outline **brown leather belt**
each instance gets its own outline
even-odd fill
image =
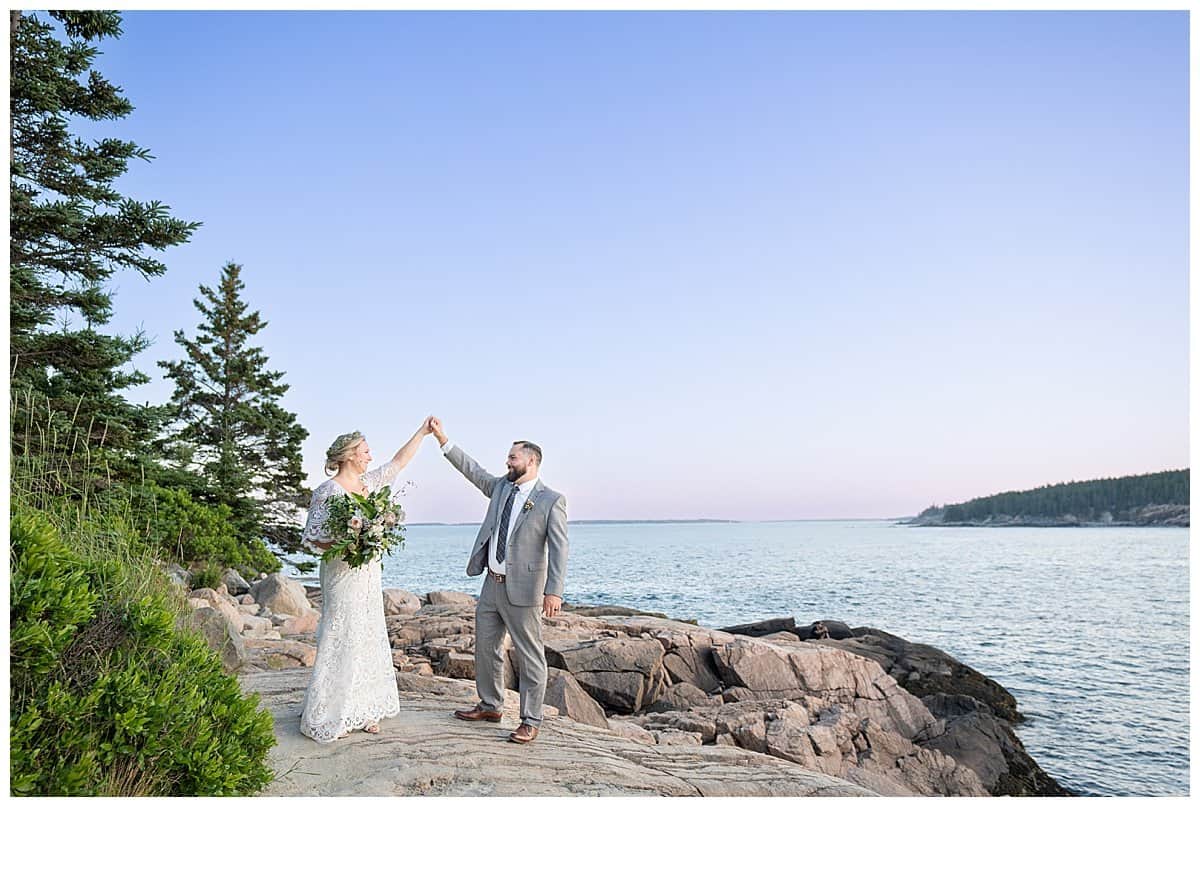
[[[504,584],[506,579],[505,575],[497,573],[489,569],[489,574],[496,582],[500,584]]]

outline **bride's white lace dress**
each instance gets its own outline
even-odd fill
[[[353,568],[342,561],[320,562],[322,608],[317,637],[317,655],[300,720],[301,733],[319,742],[328,742],[375,721],[399,714],[399,698],[384,615],[380,560]],[[346,491],[331,478],[314,491],[302,540],[330,542],[327,530],[327,500]],[[369,493],[394,480],[401,468],[391,463],[362,475]]]

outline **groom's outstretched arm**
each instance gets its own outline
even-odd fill
[[[491,474],[484,469],[460,448],[449,441],[439,420],[431,417],[429,421],[430,427],[448,460],[473,484],[486,496],[490,498],[497,483],[501,478]]]
[[[443,445],[443,451],[447,459],[473,484],[486,496],[490,498],[496,485],[502,478],[489,473],[459,447],[448,442],[449,446]]]

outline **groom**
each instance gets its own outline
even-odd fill
[[[446,437],[440,420],[430,416],[429,425],[448,460],[491,501],[476,539],[467,568],[468,575],[486,574],[476,610],[475,672],[479,701],[473,709],[455,711],[455,717],[468,721],[500,721],[504,698],[503,667],[503,642],[506,631],[511,637],[518,657],[521,725],[510,734],[509,741],[528,744],[536,738],[541,724],[547,677],[541,615],[554,618],[561,606],[568,547],[566,497],[545,486],[538,477],[543,451],[529,441],[515,441],[508,454],[506,477],[492,476]]]

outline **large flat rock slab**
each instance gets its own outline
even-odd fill
[[[507,734],[519,723],[515,693],[510,693],[502,724],[468,723],[451,718],[453,709],[471,705],[475,691],[469,682],[399,673],[401,714],[382,722],[379,736],[356,732],[332,744],[319,744],[299,734],[299,715],[311,670],[302,668],[246,674],[241,680],[246,691],[257,692],[274,717],[277,744],[269,756],[277,777],[263,795],[427,795],[564,796],[568,795],[779,796],[867,796],[875,793],[841,779],[808,770],[784,760],[730,746],[646,744],[563,717],[547,718],[537,741],[527,746],[508,743]]]

